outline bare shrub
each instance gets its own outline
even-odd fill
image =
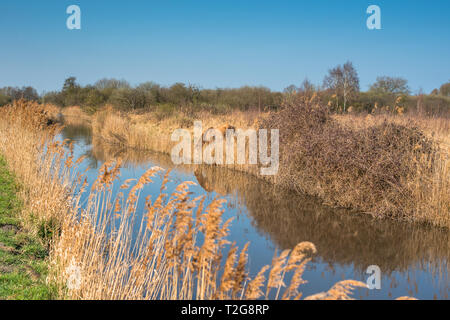
[[[335,206],[351,208],[381,217],[392,217],[404,219],[420,220],[424,218],[416,211],[418,199],[416,192],[417,182],[424,187],[429,186],[428,179],[432,178],[437,149],[432,140],[428,138],[416,127],[386,122],[377,125],[359,129],[344,126],[332,118],[327,108],[318,103],[315,98],[305,99],[299,97],[294,101],[285,105],[281,111],[274,113],[262,122],[261,128],[280,128],[280,170],[278,182],[298,191],[320,197],[325,203]]]

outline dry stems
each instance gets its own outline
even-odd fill
[[[225,267],[222,272],[222,252],[228,245],[227,237],[230,221],[222,222],[224,200],[216,199],[204,208],[204,198],[192,198],[188,188],[194,182],[185,182],[179,185],[171,196],[164,192],[169,177],[167,171],[159,195],[154,201],[146,199],[145,219],[136,219],[140,192],[162,169],[158,167],[150,168],[140,179],[126,181],[120,189],[129,193],[126,198],[122,192],[115,195],[111,187],[120,174],[121,161],[105,162],[99,172],[98,178],[89,190],[82,174],[75,174],[75,168],[83,159],[73,160],[71,145],[54,141],[55,127],[50,127],[41,106],[23,101],[19,101],[3,109],[3,116],[0,122],[1,151],[23,185],[22,197],[26,203],[23,219],[32,231],[42,222],[51,225],[51,273],[49,281],[58,285],[62,298],[86,299],[256,299],[269,296],[274,288],[278,297],[287,274],[293,272],[294,277],[283,298],[299,297],[297,289],[304,281],[301,277],[308,258],[308,251],[316,252],[312,243],[301,243],[292,251],[286,250],[279,256],[274,257],[274,265],[263,267],[254,280],[250,279],[246,270],[247,260],[247,245],[238,253],[238,248],[232,247],[225,262]],[[83,192],[88,192],[88,202],[86,206],[80,206],[80,197]],[[136,235],[133,231],[137,225],[140,229]]]
[[[311,253],[317,250],[312,243],[302,242],[292,250],[285,250],[279,255],[274,257],[272,265],[263,267],[254,279],[250,278],[247,271],[247,244],[238,254],[238,249],[232,245],[226,260],[221,255],[228,246],[227,238],[231,221],[222,221],[224,199],[216,199],[205,207],[203,197],[192,198],[189,187],[193,182],[183,182],[170,196],[164,192],[170,175],[165,173],[160,193],[154,201],[150,198],[145,199],[145,219],[138,220],[137,206],[142,188],[163,170],[158,167],[151,168],[137,180],[128,180],[121,187],[122,192],[114,194],[111,188],[120,175],[121,160],[105,162],[101,168],[97,179],[89,190],[82,173],[76,175],[76,167],[83,159],[73,159],[72,146],[53,140],[58,128],[49,125],[47,116],[40,105],[19,101],[2,109],[3,116],[0,122],[0,151],[6,158],[10,167],[22,183],[22,197],[26,203],[22,218],[30,229],[38,232],[41,225],[50,232],[51,252],[50,256],[51,272],[48,280],[58,286],[61,298],[80,299],[247,299],[271,298],[296,299],[301,297],[297,287],[306,281],[301,278]],[[355,281],[337,283],[328,293],[309,298],[348,299],[351,288],[365,285]],[[79,205],[82,192],[88,192],[88,203],[84,206]],[[293,274],[291,282],[284,284],[289,273]]]

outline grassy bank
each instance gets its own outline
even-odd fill
[[[54,297],[54,293],[46,282],[48,270],[48,250],[43,244],[43,240],[38,236],[32,234],[23,227],[23,224],[19,216],[22,209],[22,205],[18,195],[18,186],[12,174],[10,173],[2,156],[0,156],[0,299],[50,299]]]
[[[315,196],[329,206],[346,208],[378,217],[414,221],[450,228],[450,151],[450,127],[447,119],[387,114],[369,115],[334,115],[318,101],[298,97],[289,102],[280,111],[260,113],[235,111],[225,115],[213,115],[201,112],[194,115],[187,115],[180,112],[164,116],[154,113],[120,113],[109,107],[92,115],[93,138],[100,138],[108,143],[122,147],[143,150],[152,150],[169,154],[175,143],[169,139],[174,129],[183,128],[192,130],[194,120],[201,120],[204,129],[229,124],[237,128],[280,128],[280,169],[278,174],[268,180],[293,190]],[[258,176],[258,167],[246,165],[241,166],[236,165],[232,167]]]

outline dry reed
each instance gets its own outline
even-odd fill
[[[51,273],[48,280],[58,286],[61,298],[81,299],[255,299],[281,296],[286,299],[299,298],[298,286],[305,282],[301,277],[311,252],[317,251],[312,243],[302,242],[292,250],[286,250],[274,257],[272,266],[264,266],[254,279],[250,279],[246,270],[247,260],[247,245],[239,252],[233,245],[225,261],[221,255],[228,244],[227,238],[230,221],[222,221],[224,199],[216,199],[205,207],[203,198],[192,198],[188,188],[194,182],[185,182],[179,185],[171,196],[164,192],[170,175],[165,173],[159,196],[155,199],[145,198],[145,219],[137,219],[137,206],[142,188],[163,170],[158,167],[150,168],[140,179],[127,181],[120,187],[123,192],[129,191],[126,198],[122,192],[114,194],[111,188],[120,175],[121,161],[106,161],[101,168],[97,179],[89,189],[82,173],[76,173],[76,167],[83,159],[74,160],[71,144],[55,141],[54,136],[58,129],[48,125],[48,120],[40,105],[19,101],[2,109],[4,115],[0,121],[0,151],[5,157],[22,184],[22,197],[26,203],[23,218],[30,230],[34,230],[37,222],[51,223]],[[348,299],[351,288],[362,285],[352,280],[334,286],[326,297]],[[83,192],[87,193],[87,204],[82,206],[80,200]],[[283,283],[289,273],[293,273],[293,280],[288,284]],[[280,290],[287,287],[284,293]]]
[[[382,217],[423,222],[448,228],[450,224],[450,171],[449,167],[450,135],[448,120],[441,118],[429,118],[407,115],[379,115],[363,117],[355,115],[330,115],[325,107],[319,106],[317,101],[305,101],[298,97],[279,112],[252,113],[236,112],[226,115],[195,114],[197,120],[202,120],[204,129],[211,127],[218,128],[224,124],[230,124],[237,128],[263,127],[279,128],[282,132],[280,150],[282,159],[280,174],[266,179],[302,193],[306,193],[316,196],[329,206],[349,208]],[[175,143],[170,140],[171,132],[181,127],[192,128],[192,119],[186,122],[186,115],[179,113],[161,119],[152,113],[135,114],[118,112],[109,107],[93,115],[92,125],[95,136],[120,147],[169,153]],[[246,165],[232,165],[233,169],[258,176],[258,166]]]

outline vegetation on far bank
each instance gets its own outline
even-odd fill
[[[39,236],[31,233],[24,228],[20,218],[20,212],[22,205],[17,193],[18,187],[13,175],[9,171],[6,165],[4,158],[0,155],[0,300],[3,299],[49,299],[54,298],[54,293],[51,288],[46,282],[46,278],[48,273],[48,250]]]
[[[121,192],[115,195],[113,186],[119,177],[122,163],[119,159],[105,162],[100,169],[96,181],[88,188],[84,175],[75,170],[84,157],[74,160],[71,145],[54,139],[57,130],[49,119],[45,107],[36,103],[20,100],[6,107],[0,122],[0,151],[22,185],[20,193],[25,205],[20,216],[25,225],[29,225],[33,235],[44,226],[45,233],[51,240],[49,258],[50,264],[48,280],[57,290],[58,298],[83,299],[296,299],[303,298],[298,287],[307,281],[302,278],[306,265],[317,250],[311,242],[301,242],[290,250],[285,250],[274,257],[271,265],[264,266],[256,276],[250,277],[248,270],[248,243],[241,250],[227,241],[231,220],[222,221],[224,199],[214,199],[209,205],[205,205],[205,197],[195,197],[188,191],[192,182],[181,183],[171,195],[165,193],[170,173],[165,172],[160,194],[154,199],[146,197],[144,219],[140,221],[134,219],[137,215],[140,190],[164,169],[156,167],[150,168],[139,178],[125,181],[120,187]],[[310,296],[305,299],[351,299],[352,290],[357,287],[367,288],[366,284],[359,281],[345,280],[337,283],[328,291]],[[80,200],[85,191],[87,202],[81,206]],[[140,230],[137,236],[132,230]]]
[[[194,120],[201,120],[204,128],[214,127],[218,128],[227,123],[237,128],[280,128],[280,169],[276,177],[269,179],[292,190],[318,197],[327,205],[346,208],[380,217],[422,222],[450,228],[450,164],[449,160],[450,142],[450,126],[447,118],[425,117],[418,114],[395,114],[383,112],[363,116],[346,114],[336,115],[314,94],[297,94],[286,101],[280,110],[260,113],[256,111],[234,111],[227,114],[213,115],[207,112],[198,112],[194,115],[178,112],[162,119],[154,112],[120,112],[112,108],[104,108],[89,117],[95,139],[100,138],[113,145],[141,150],[151,150],[169,154],[176,143],[170,140],[172,132],[180,127],[192,130]],[[68,114],[68,122],[86,117],[80,108],[72,107],[62,111]],[[258,167],[249,165],[233,165],[234,169],[257,175]]]
[[[207,112],[214,114],[225,114],[235,110],[246,111],[250,110],[267,111],[280,109],[284,101],[299,93],[308,95],[315,93],[322,103],[336,113],[379,113],[388,112],[396,114],[400,113],[416,113],[429,116],[450,116],[450,82],[446,83],[427,94],[422,92],[412,95],[406,79],[386,76],[377,77],[375,82],[365,91],[361,90],[357,71],[351,62],[331,68],[324,78],[322,84],[316,85],[306,79],[299,85],[290,85],[282,91],[274,91],[262,86],[246,86],[238,88],[226,88],[206,89],[192,84],[176,83],[170,86],[163,86],[152,81],[133,86],[124,80],[110,79],[102,79],[93,84],[80,85],[75,77],[68,77],[60,90],[39,95],[33,87],[16,88],[12,87],[0,88],[0,106],[21,98],[62,107],[79,106],[87,113],[93,113],[106,105],[111,105],[117,110],[123,111],[154,112],[160,119],[178,112],[190,113]]]

